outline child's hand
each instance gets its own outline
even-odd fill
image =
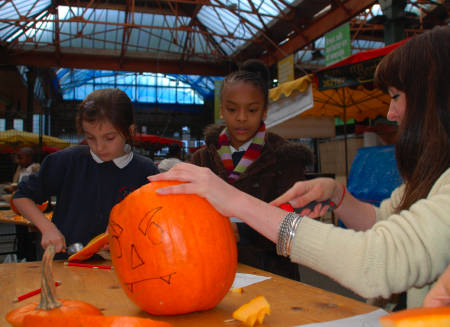
[[[42,237],[41,244],[44,250],[51,244],[55,245],[55,249],[56,253],[63,252],[67,251],[66,250],[66,244],[64,236],[61,233],[54,224],[50,224],[48,229],[42,232]]]

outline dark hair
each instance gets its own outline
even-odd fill
[[[264,96],[265,106],[267,106],[268,100],[268,96],[270,84],[270,72],[268,68],[261,60],[251,59],[244,62],[237,71],[233,72],[226,76],[222,85],[220,93],[222,97],[224,87],[228,84],[234,83],[238,81],[242,81],[250,83],[256,87],[260,89]]]
[[[378,87],[386,91],[390,86],[406,93],[406,110],[400,126],[396,147],[396,155],[398,167],[406,185],[404,196],[397,210],[407,209],[415,202],[426,197],[437,179],[450,165],[450,41],[450,27],[436,27],[429,31],[413,38],[386,56],[378,65],[375,75],[375,81]]]
[[[95,122],[108,121],[122,134],[130,145],[133,145],[133,136],[130,128],[135,122],[134,109],[131,101],[125,92],[119,89],[99,89],[92,92],[80,103],[76,117],[76,126],[79,133],[83,135],[82,122],[85,121],[91,123]]]
[[[17,152],[18,155],[21,155],[26,156],[32,158],[34,156],[34,152],[32,148],[28,147],[21,147]]]

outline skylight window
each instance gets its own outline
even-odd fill
[[[204,99],[202,95],[188,84],[175,78],[175,77],[157,73],[144,73],[101,71],[60,69],[57,73],[60,83],[60,87],[64,100],[82,100],[91,92],[96,89],[109,88],[119,88],[126,92],[133,102],[150,103],[162,103],[189,104],[204,105]]]

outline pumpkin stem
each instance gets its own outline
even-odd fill
[[[35,309],[51,310],[58,307],[62,306],[62,303],[56,299],[56,289],[53,277],[53,270],[52,266],[53,260],[55,253],[55,248],[53,244],[47,246],[42,259],[41,276],[41,297],[40,304]]]

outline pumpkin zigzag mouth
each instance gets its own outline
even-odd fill
[[[124,284],[128,289],[131,293],[134,293],[134,286],[137,284],[148,281],[153,280],[157,280],[159,279],[169,285],[171,284],[171,280],[173,275],[177,273],[175,272],[173,272],[162,276],[156,277],[152,277],[139,280],[130,282],[124,282]]]

